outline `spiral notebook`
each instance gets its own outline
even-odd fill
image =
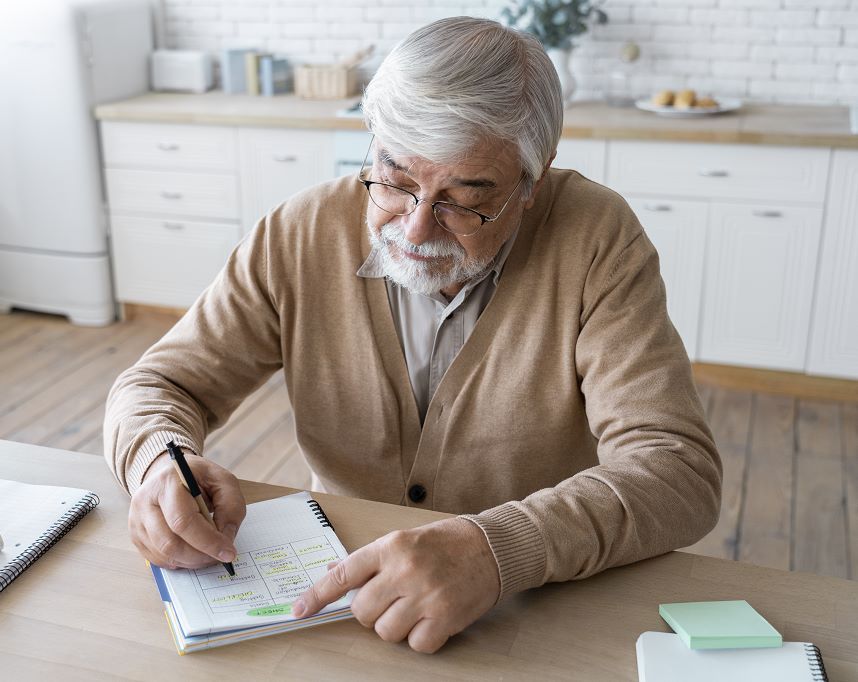
[[[347,553],[321,507],[308,493],[303,492],[248,505],[246,517],[235,540],[237,555],[233,565],[237,574],[230,576],[220,563],[198,570],[180,569],[172,570],[151,566],[165,609],[166,616],[177,648],[180,654],[294,630],[352,617],[350,607],[355,591],[350,592],[315,615],[299,619],[290,614],[292,603],[327,572],[328,563],[346,558]]]
[[[638,639],[636,647],[639,682],[725,682],[824,682],[828,680],[819,649],[814,644],[799,642],[784,642],[782,647],[730,649],[690,649],[676,633],[643,632]]]
[[[3,541],[3,547],[0,551],[0,591],[9,586],[11,582],[45,553],[99,503],[98,496],[89,491],[75,488],[27,484],[6,480],[0,480],[0,535]]]

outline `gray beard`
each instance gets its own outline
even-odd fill
[[[494,257],[479,260],[469,259],[464,248],[454,240],[441,240],[430,242],[417,246],[410,243],[404,236],[401,229],[389,224],[382,225],[379,236],[367,222],[370,240],[373,247],[380,254],[382,267],[385,276],[396,284],[412,292],[428,296],[435,294],[454,285],[465,282],[484,272],[493,261]],[[441,272],[437,271],[437,264],[412,260],[402,256],[397,260],[391,253],[390,245],[398,249],[420,255],[452,261],[452,265]]]

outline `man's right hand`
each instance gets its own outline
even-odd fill
[[[147,470],[141,486],[132,496],[128,522],[131,539],[144,557],[153,564],[167,568],[200,568],[216,562],[228,562],[234,560],[236,553],[233,542],[238,529],[246,514],[246,504],[236,477],[223,467],[201,457],[189,454],[186,459],[213,513],[217,531],[210,524],[200,512],[194,499],[180,481],[167,453],[158,457]]]

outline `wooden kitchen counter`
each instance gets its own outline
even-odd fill
[[[858,135],[850,132],[849,107],[769,104],[746,104],[739,112],[689,119],[668,118],[631,108],[612,107],[600,102],[577,102],[566,108],[563,138],[632,139],[801,146],[818,146],[858,148]],[[220,91],[213,91],[202,95],[153,93],[98,106],[94,113],[98,120],[348,130],[364,130],[362,118],[338,116],[337,112],[351,106],[358,98],[324,101],[304,100],[293,95],[270,97],[226,94]]]

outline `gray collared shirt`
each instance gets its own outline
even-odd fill
[[[472,332],[478,319],[494,294],[505,263],[517,235],[517,229],[501,248],[490,266],[479,275],[469,280],[450,302],[439,291],[429,296],[412,292],[387,280],[386,287],[394,324],[404,355],[420,419],[422,425],[430,402],[444,374]],[[380,256],[374,248],[355,274],[365,278],[384,278]]]

